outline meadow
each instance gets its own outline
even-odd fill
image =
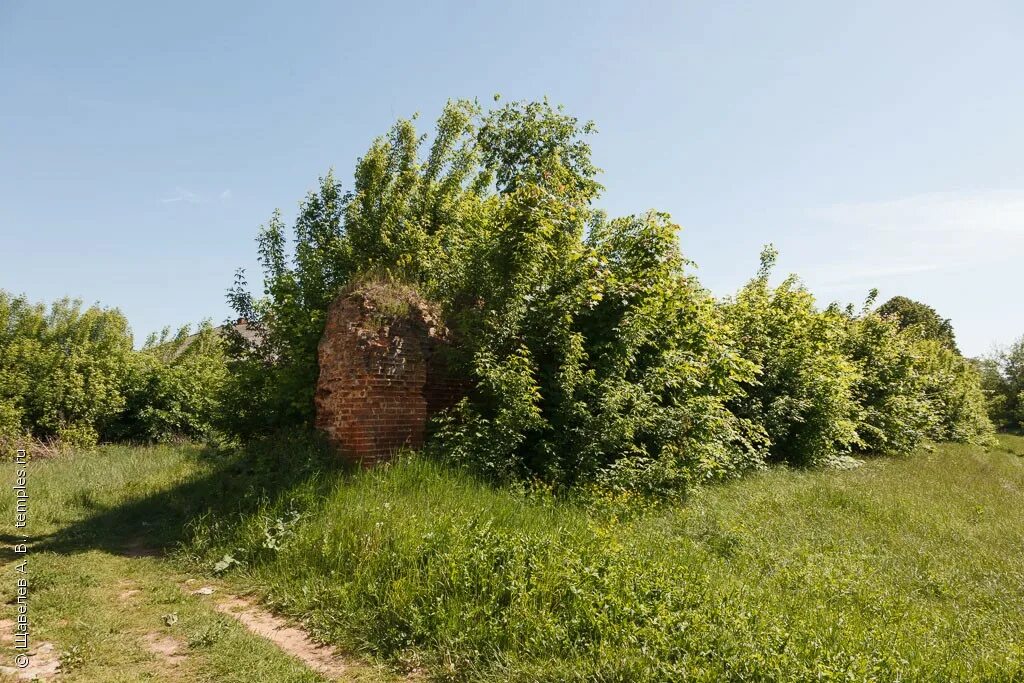
[[[53,643],[70,681],[205,680],[323,680],[178,588],[187,576],[253,595],[276,612],[303,620],[316,638],[339,645],[365,663],[351,680],[376,680],[413,674],[439,680],[497,681],[832,680],[1013,681],[1024,675],[1024,438],[1002,435],[997,446],[941,445],[903,457],[848,461],[849,469],[773,468],[726,484],[693,490],[685,499],[659,502],[606,492],[559,497],[540,484],[498,488],[418,455],[369,472],[339,469],[313,439],[277,439],[231,452],[195,446],[111,447],[32,462],[30,527],[34,637]],[[154,631],[181,644],[180,659],[170,669],[143,646]],[[6,486],[1,501],[9,520],[15,500]],[[132,583],[133,609],[124,609],[125,582]]]

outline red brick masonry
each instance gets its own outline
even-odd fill
[[[464,393],[464,383],[450,377],[444,355],[448,345],[447,333],[434,309],[409,288],[393,285],[366,285],[355,291],[343,292],[328,309],[325,331],[319,345],[320,373],[315,397],[317,426],[344,458],[368,466],[387,460],[401,447],[418,448],[422,446],[428,417],[456,403]]]

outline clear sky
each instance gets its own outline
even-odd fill
[[[780,269],[800,273],[822,301],[860,302],[869,289],[921,299],[952,319],[964,352],[977,355],[1024,332],[1024,2],[967,2],[521,2],[107,2],[4,0],[0,13],[0,288],[47,300],[68,294],[122,309],[139,339],[163,326],[229,316],[223,295],[239,265],[256,275],[254,233],[277,206],[291,217],[301,197],[331,165],[348,187],[354,161],[395,118],[419,112],[428,124],[449,97],[539,98],[546,95],[599,126],[592,146],[607,189],[600,204],[614,214],[663,209],[684,227],[680,243],[706,286],[719,295],[731,294],[755,271],[760,245],[771,241],[781,250]]]

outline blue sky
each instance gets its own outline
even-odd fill
[[[451,97],[537,98],[546,95],[599,126],[592,146],[607,189],[600,204],[614,214],[663,209],[682,225],[681,244],[706,286],[721,296],[735,291],[755,271],[760,245],[772,241],[781,251],[780,270],[800,273],[822,301],[860,302],[871,287],[924,300],[952,319],[964,351],[975,355],[1024,333],[1024,4],[1017,2],[799,2],[779,3],[581,2],[451,3],[47,2],[6,0],[0,14],[0,288],[47,300],[68,294],[122,308],[139,339],[163,326],[229,316],[223,295],[239,265],[256,274],[253,236],[277,206],[291,217],[301,197],[331,165],[347,185],[355,159],[395,118],[419,112],[427,125]]]

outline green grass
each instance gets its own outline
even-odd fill
[[[846,471],[794,471],[781,468],[695,493],[683,504],[654,507],[633,500],[559,501],[544,493],[495,489],[428,461],[414,458],[371,472],[342,472],[326,467],[314,445],[300,442],[268,444],[247,458],[213,455],[195,448],[117,449],[34,465],[32,509],[40,538],[35,556],[59,585],[88,574],[89,564],[141,539],[179,548],[171,561],[142,560],[159,572],[211,573],[216,562],[228,559],[224,582],[255,591],[280,612],[304,617],[320,638],[403,667],[424,666],[436,679],[505,681],[824,680],[1020,681],[1024,672],[1024,437],[1004,436],[995,450],[947,444],[905,459],[876,459]],[[53,624],[63,599],[86,625],[112,617],[72,581],[43,617]],[[233,680],[230,658],[218,666],[217,639],[196,648],[222,676],[209,680]],[[94,582],[104,587],[130,569],[112,563]],[[65,626],[47,626],[47,634],[68,647],[75,639]],[[259,680],[306,680],[270,672]],[[168,610],[156,596],[151,616]]]
[[[181,537],[181,522],[205,504],[190,494],[215,495],[215,481],[223,472],[197,448],[118,448],[30,463],[29,475],[30,502],[28,536],[33,545],[27,555],[32,645],[52,643],[61,663],[61,681],[87,683],[157,681],[250,683],[256,681],[311,683],[326,681],[266,641],[251,634],[234,620],[215,611],[208,601],[189,593],[202,583],[184,584],[190,577],[182,564],[156,557],[131,557],[140,551],[158,548]],[[3,555],[0,588],[0,619],[14,619],[15,557],[8,549]],[[352,680],[369,682],[389,679],[374,666],[352,669]],[[148,643],[155,639],[177,643],[178,652],[172,660],[152,651]],[[6,485],[0,494],[5,520],[13,519],[13,495]],[[16,654],[4,633],[0,664],[10,667]],[[4,528],[6,546],[21,539],[21,533],[8,522]],[[0,463],[14,481],[14,464]],[[12,680],[0,673],[0,681]]]

